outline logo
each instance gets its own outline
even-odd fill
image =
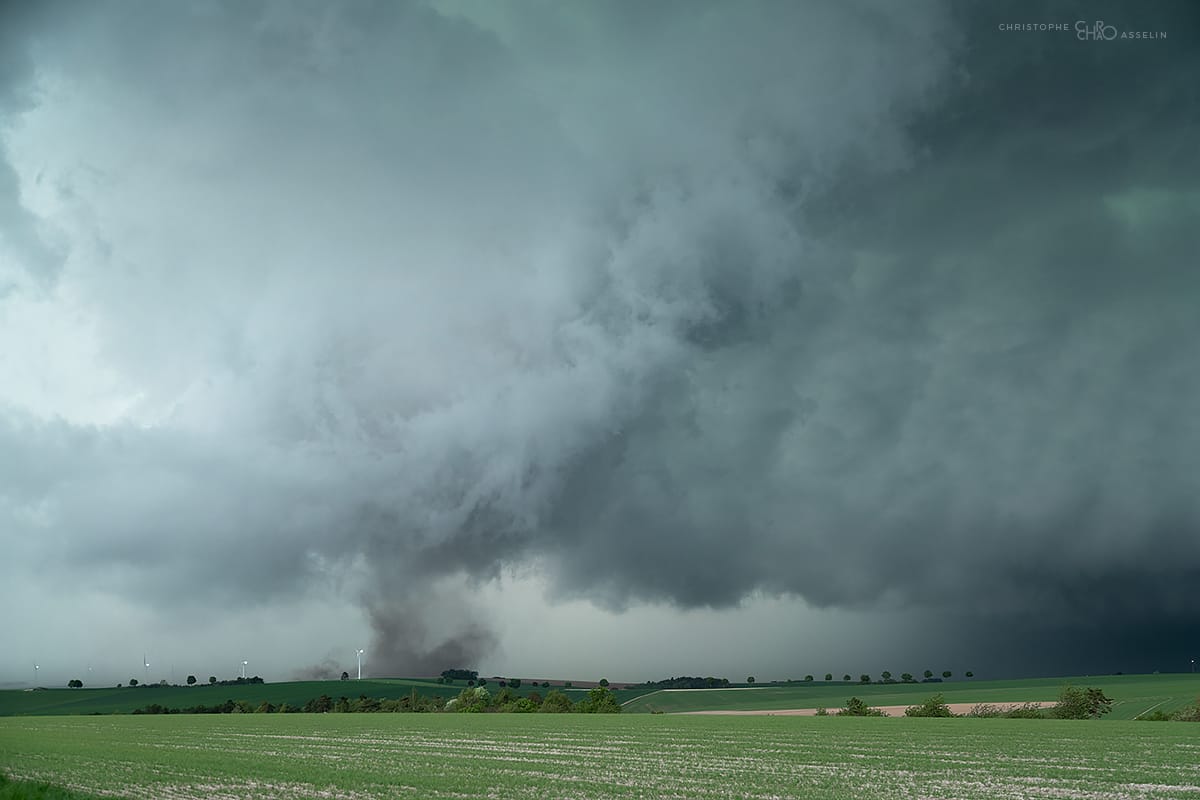
[[[1080,20],[1075,23],[1075,29],[1077,38],[1082,41],[1110,41],[1117,38],[1119,33],[1115,26],[1105,24],[1103,21],[1096,21],[1089,26],[1087,22]]]

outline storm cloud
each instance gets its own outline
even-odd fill
[[[552,604],[584,600],[625,615],[632,630],[644,605],[725,609],[765,595],[835,612],[896,614],[913,654],[931,647],[1012,671],[1146,669],[1183,661],[1200,612],[1200,468],[1198,455],[1200,186],[1199,19],[1185,4],[1103,15],[1120,30],[1166,31],[1166,39],[1080,41],[1073,23],[1098,16],[1094,4],[1027,5],[1020,14],[940,3],[447,3],[61,3],[34,20],[6,10],[0,198],[0,526],[9,574],[35,572],[152,604],[163,616],[299,602],[331,587],[353,598],[376,639],[369,645],[376,673],[434,672],[487,659],[499,642],[481,588],[510,576],[538,575]],[[1067,23],[1066,32],[1005,29],[1025,22]]]

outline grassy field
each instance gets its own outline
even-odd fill
[[[256,706],[264,700],[277,706],[285,702],[293,706],[301,706],[308,700],[321,696],[357,698],[361,695],[378,698],[402,698],[414,691],[420,695],[449,698],[457,696],[466,685],[464,681],[457,681],[455,685],[445,685],[422,679],[382,679],[356,681],[309,681],[219,686],[158,686],[131,688],[40,689],[35,691],[0,690],[0,716],[128,713],[152,703],[175,708],[220,704],[227,700],[244,700]],[[525,695],[536,691],[544,697],[550,689],[523,684],[516,694]],[[617,690],[619,703],[639,696],[639,690]],[[565,691],[574,701],[584,697],[588,690],[550,687]],[[488,688],[495,693],[499,688],[495,681],[489,681]]]
[[[1004,681],[958,681],[935,684],[870,684],[817,682],[749,689],[661,691],[641,696],[624,704],[625,712],[661,711],[668,713],[709,710],[769,710],[826,707],[832,710],[844,705],[849,696],[857,696],[876,706],[911,705],[940,692],[948,703],[1013,703],[1055,700],[1062,686],[1068,683],[1078,686],[1102,688],[1114,702],[1112,712],[1106,719],[1129,720],[1148,710],[1157,709],[1170,712],[1195,702],[1200,694],[1200,674],[1173,674],[1050,678]]]
[[[1023,720],[557,715],[251,715],[205,716],[11,717],[0,720],[0,761],[15,777],[50,781],[82,791],[146,799],[351,797],[360,800],[379,798],[573,798],[577,800],[616,800],[620,798],[812,798],[955,798],[959,800],[1066,797],[1100,800],[1195,798],[1200,781],[1200,739],[1195,726],[1184,723]]]

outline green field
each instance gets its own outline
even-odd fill
[[[361,800],[377,798],[571,798],[585,800],[628,798],[829,798],[955,798],[959,800],[1066,797],[1094,800],[1195,798],[1200,781],[1200,737],[1196,726],[1178,723],[979,719],[901,719],[588,715],[236,714],[195,716],[15,717],[0,719],[0,762],[16,777],[50,781],[84,791],[147,799],[352,797]]]
[[[311,699],[321,696],[357,698],[361,695],[377,698],[403,698],[414,692],[424,696],[456,697],[466,686],[465,681],[458,681],[453,685],[438,684],[434,679],[378,679],[357,681],[310,681],[214,686],[199,684],[195,686],[159,686],[112,688],[0,690],[0,716],[128,713],[151,704],[175,708],[220,704],[227,700],[244,700],[255,706],[265,701],[277,706],[283,703],[298,707]],[[616,691],[618,701],[624,702],[640,695],[642,691],[630,689]],[[552,689],[523,685],[516,693],[522,695],[537,692],[543,696]],[[586,695],[587,689],[566,689],[556,686],[575,701]],[[494,692],[499,688],[495,681],[489,681],[488,688]]]
[[[1064,684],[1101,688],[1114,701],[1112,711],[1105,719],[1128,720],[1151,709],[1170,712],[1195,702],[1200,695],[1200,673],[1163,675],[1089,676],[999,681],[956,681],[937,684],[867,684],[832,682],[816,682],[749,689],[667,690],[643,695],[626,703],[623,708],[626,712],[660,711],[670,713],[712,710],[773,710],[826,707],[832,710],[843,706],[849,697],[856,696],[875,706],[913,705],[936,693],[941,693],[947,703],[1014,703],[1055,700]]]

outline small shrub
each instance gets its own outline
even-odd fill
[[[976,718],[996,718],[1004,715],[1004,711],[1000,706],[988,703],[979,703],[974,706],[967,712],[966,716]]]
[[[882,710],[869,706],[862,700],[856,697],[852,697],[847,701],[846,706],[837,713],[841,716],[881,717],[886,715]]]
[[[1006,710],[1003,714],[1004,718],[1017,719],[1043,719],[1046,715],[1042,708],[1036,703],[1026,703]]]
[[[1171,715],[1173,720],[1188,722],[1200,722],[1200,698],[1198,698],[1195,704],[1184,708]]]
[[[818,707],[815,712],[815,716],[828,716],[829,714],[828,710],[824,707]]]
[[[919,705],[908,707],[905,711],[905,716],[912,717],[953,717],[954,715],[950,708],[945,702],[941,694],[935,694]]]
[[[1174,719],[1174,715],[1163,711],[1160,709],[1147,714],[1142,714],[1135,718],[1140,721],[1170,721]]]

